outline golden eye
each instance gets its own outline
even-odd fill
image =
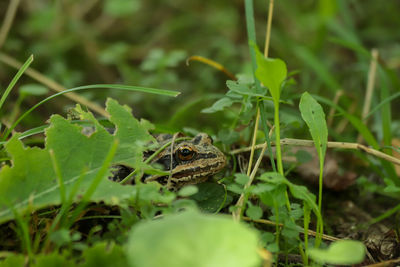
[[[195,154],[195,152],[190,146],[184,145],[180,147],[179,147],[177,151],[178,158],[183,161],[187,161],[192,159]]]

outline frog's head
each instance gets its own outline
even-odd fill
[[[196,184],[205,181],[210,176],[220,171],[226,164],[226,157],[218,148],[213,145],[213,141],[211,137],[204,133],[200,133],[190,140],[177,142],[175,143],[173,148],[170,146],[162,152],[160,153],[155,162],[162,165],[165,170],[170,171],[172,165],[172,172],[171,183],[172,187],[177,188],[187,184]],[[168,181],[168,176],[162,176],[164,177],[150,178],[150,180],[156,180],[164,184]],[[171,158],[171,148],[172,152],[172,161]]]

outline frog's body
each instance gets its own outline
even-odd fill
[[[226,164],[226,159],[223,153],[218,148],[213,145],[211,137],[204,133],[200,133],[190,140],[179,141],[175,141],[173,147],[170,145],[155,157],[151,162],[161,165],[164,170],[170,172],[170,175],[163,176],[157,175],[145,177],[143,182],[156,181],[162,184],[168,185],[169,189],[175,190],[180,188],[185,185],[200,183],[206,181],[208,177],[220,171]],[[133,170],[120,165],[118,172],[113,178],[119,180],[129,174]],[[157,137],[157,140],[161,146],[172,141],[173,135],[163,134]]]

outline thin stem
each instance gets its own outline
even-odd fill
[[[380,151],[366,146],[361,144],[356,143],[342,142],[336,142],[329,141],[327,144],[327,148],[335,148],[344,149],[359,150],[367,153],[374,156],[395,164],[400,166],[400,159],[394,157],[386,154]],[[311,140],[285,138],[279,141],[281,145],[303,146],[310,147],[315,147],[314,142]],[[251,149],[248,147],[246,148],[237,149],[231,151],[230,154],[236,154],[248,151]],[[255,145],[255,149],[261,149],[264,144]],[[271,143],[272,147],[276,145],[276,143]]]
[[[1,29],[0,30],[0,49],[1,49],[6,39],[13,22],[17,9],[19,5],[20,0],[11,0],[8,6],[5,17],[4,18]]]
[[[257,107],[256,105],[257,111],[254,128],[253,132],[253,136],[252,140],[250,156],[248,165],[247,174],[249,176],[251,172],[252,167],[252,163],[254,155],[254,149],[256,141],[258,126],[260,115],[259,106],[257,101]]]
[[[370,110],[373,92],[374,92],[376,78],[377,61],[379,53],[378,55],[378,49],[372,49],[371,54],[371,58],[368,76],[366,91],[362,113],[362,119],[365,125],[366,124],[367,124],[368,117],[367,116]],[[362,141],[362,137],[360,133],[357,138],[357,142],[359,143]]]
[[[319,184],[318,203],[318,209],[321,214],[322,208],[322,201],[323,181],[323,162],[324,162],[323,158],[320,158],[320,163]],[[317,233],[318,233],[316,237],[315,246],[318,248],[321,242],[323,233],[323,221],[321,220],[317,220]]]
[[[275,226],[277,224],[274,222],[269,220],[263,219],[252,219],[248,217],[243,217],[243,220],[248,221],[259,223],[267,225]],[[331,236],[325,234],[321,237],[325,240],[330,241],[337,241],[341,240],[341,239]],[[308,236],[316,236],[317,234],[315,231],[309,230],[308,231]],[[305,234],[304,229],[300,229],[300,232]],[[281,223],[280,222],[279,227],[283,227],[283,224]]]
[[[260,154],[258,159],[252,172],[250,175],[249,180],[245,186],[244,187],[244,192],[240,195],[239,199],[236,204],[237,208],[237,210],[233,212],[233,215],[234,219],[238,221],[242,217],[244,209],[244,206],[247,200],[248,196],[246,192],[246,189],[248,189],[252,183],[255,177],[257,171],[267,147],[267,144],[265,143]]]
[[[269,4],[269,8],[267,24],[266,37],[265,41],[264,56],[267,57],[268,57],[269,47],[270,41],[270,37],[272,21],[273,14],[274,0],[270,0]]]
[[[278,172],[282,175],[284,175],[283,171],[282,160],[281,150],[280,135],[280,129],[279,110],[279,102],[275,102],[277,103],[274,103],[274,117],[276,144],[276,150],[277,164]]]

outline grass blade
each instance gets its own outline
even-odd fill
[[[94,85],[90,85],[77,87],[60,92],[52,95],[44,99],[32,107],[18,118],[11,127],[7,130],[2,138],[2,141],[5,141],[11,132],[19,123],[21,121],[29,114],[39,106],[56,97],[63,94],[75,91],[90,89],[106,89],[110,88],[113,89],[133,91],[142,92],[161,95],[175,97],[181,93],[177,91],[166,90],[136,86],[121,85],[109,84],[96,84]]]
[[[7,97],[19,79],[25,71],[33,61],[33,55],[31,55],[26,61],[23,65],[18,71],[6,89],[2,96],[0,100],[0,111]]]

